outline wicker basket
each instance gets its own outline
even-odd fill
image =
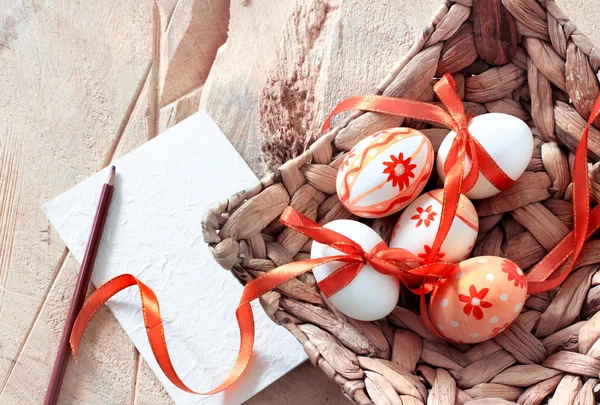
[[[526,270],[539,261],[572,228],[570,167],[572,155],[599,90],[595,73],[600,66],[600,52],[550,0],[459,0],[444,2],[420,38],[377,88],[377,94],[435,102],[432,83],[445,72],[453,73],[468,114],[495,112],[510,113],[529,123],[535,135],[535,151],[526,173],[507,191],[476,204],[480,219],[480,234],[472,255],[493,255],[507,257]],[[387,319],[369,323],[346,318],[327,303],[318,290],[312,273],[291,281],[260,299],[263,307],[272,320],[286,328],[300,341],[311,361],[340,386],[347,397],[360,404],[498,404],[507,403],[540,404],[553,396],[553,404],[594,404],[600,368],[600,273],[600,239],[587,241],[578,268],[559,290],[529,297],[524,311],[510,328],[492,340],[476,345],[452,345],[437,339],[426,329],[418,314],[415,296],[403,293],[399,305]],[[290,161],[255,185],[214,206],[203,223],[204,237],[218,263],[243,283],[277,266],[309,257],[311,241],[278,223],[279,214],[289,205],[323,224],[335,219],[353,217],[339,203],[335,190],[336,172],[344,153],[364,137],[380,129],[402,125],[421,129],[437,148],[449,130],[373,113],[356,113],[319,138],[302,155]],[[591,193],[596,202],[600,199],[600,133],[594,127],[590,133]],[[387,240],[397,216],[366,222]]]

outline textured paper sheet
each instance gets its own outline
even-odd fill
[[[152,288],[158,297],[164,322],[167,342],[175,368],[186,384],[198,392],[213,388],[225,377],[237,354],[239,335],[234,313],[242,288],[232,275],[215,263],[202,237],[201,221],[209,206],[257,181],[256,177],[207,114],[202,110],[114,163],[117,168],[116,186],[92,278],[93,285],[98,286],[119,274],[131,273]],[[206,397],[188,394],[173,386],[160,370],[153,356],[145,333],[137,288],[130,288],[109,301],[107,305],[173,399],[178,404],[227,405],[240,404],[306,359],[302,346],[285,330],[269,320],[258,303],[254,303],[257,332],[254,355],[249,368],[241,381],[224,393]],[[102,184],[106,176],[106,168],[43,206],[44,211],[76,259],[81,263]]]

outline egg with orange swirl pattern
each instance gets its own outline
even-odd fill
[[[358,216],[368,218],[384,217],[396,213],[412,202],[424,188],[430,176],[433,167],[434,155],[431,143],[427,137],[419,131],[411,128],[393,128],[381,131],[366,138],[357,144],[344,158],[337,175],[336,186],[338,197],[346,209]]]
[[[460,263],[458,269],[447,278],[439,282],[431,294],[429,312],[431,321],[438,332],[447,339],[459,343],[477,343],[490,339],[504,331],[519,315],[524,305],[527,294],[527,282],[526,277],[520,268],[513,262],[507,259],[493,256],[482,256],[472,258]]]

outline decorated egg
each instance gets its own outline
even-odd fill
[[[534,146],[532,133],[527,124],[518,118],[507,114],[499,113],[490,113],[474,117],[469,123],[468,128],[470,133],[482,146],[502,171],[513,180],[517,180],[526,169],[532,157]],[[481,199],[490,197],[502,191],[492,185],[480,171],[477,181],[473,188],[465,193],[469,199]],[[456,133],[452,131],[446,137],[440,146],[437,157],[437,170],[441,180],[445,179],[444,165]],[[465,174],[471,168],[471,159],[465,158]]]
[[[337,174],[336,185],[338,197],[346,209],[360,217],[372,218],[388,216],[401,210],[417,197],[423,189],[432,171],[434,154],[431,143],[425,135],[415,129],[407,128],[393,128],[378,132],[362,140],[346,155]]]
[[[443,196],[443,189],[437,189],[424,194],[412,202],[404,211],[400,217],[393,231],[389,246],[393,248],[403,248],[423,259],[427,259],[440,225]],[[477,213],[471,201],[465,196],[461,194],[456,214],[449,232],[435,260],[440,261],[458,262],[467,258],[475,243],[478,233],[479,222]]]
[[[343,313],[352,318],[363,321],[371,321],[383,318],[393,311],[398,301],[400,289],[399,278],[377,272],[372,266],[366,264],[352,281],[338,291],[329,298],[330,302]],[[335,220],[325,225],[324,227],[335,231],[351,239],[357,243],[367,252],[383,241],[381,237],[372,229],[366,225],[352,220]],[[326,245],[313,241],[311,251],[311,259],[344,254],[339,251]],[[318,283],[341,267],[346,263],[332,262],[317,267],[312,271]]]
[[[524,305],[527,294],[527,282],[526,277],[520,268],[510,260],[493,256],[483,256],[469,259],[460,263],[458,269],[447,278],[439,282],[431,296],[429,309],[431,321],[440,334],[449,340],[460,343],[476,343],[490,339],[502,332],[516,319]]]

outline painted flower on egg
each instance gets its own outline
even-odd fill
[[[417,207],[417,213],[410,218],[413,220],[417,220],[416,227],[417,229],[423,222],[428,228],[433,220],[434,221],[437,214],[436,212],[433,212],[433,206],[429,205],[426,209],[420,208],[422,207]]]
[[[428,245],[424,245],[423,247],[424,251],[423,253],[418,254],[418,258],[421,259],[425,261],[429,260],[431,262],[438,262],[442,260],[446,255],[444,252],[438,252],[435,256],[435,257],[430,260],[429,259],[429,255],[430,257],[432,251],[432,247]]]
[[[469,289],[470,296],[459,294],[459,300],[463,302],[467,303],[464,307],[463,311],[467,316],[471,315],[471,310],[475,318],[479,320],[483,319],[483,312],[481,308],[492,308],[492,303],[483,300],[490,290],[487,288],[483,288],[478,292],[475,286],[471,285]]]
[[[503,325],[499,327],[496,327],[492,329],[492,332],[489,337],[491,338],[498,335],[499,334],[505,330],[510,325],[508,322]]]
[[[512,261],[504,260],[502,264],[502,272],[507,273],[508,275],[508,281],[514,281],[514,286],[523,288],[526,284],[526,277],[518,268]]]
[[[384,174],[389,174],[387,181],[391,181],[394,187],[398,186],[400,192],[410,184],[410,179],[415,177],[413,171],[416,167],[416,165],[411,163],[411,157],[403,158],[403,153],[400,153],[397,158],[392,155],[390,155],[391,162],[382,162],[386,167],[383,171]]]

